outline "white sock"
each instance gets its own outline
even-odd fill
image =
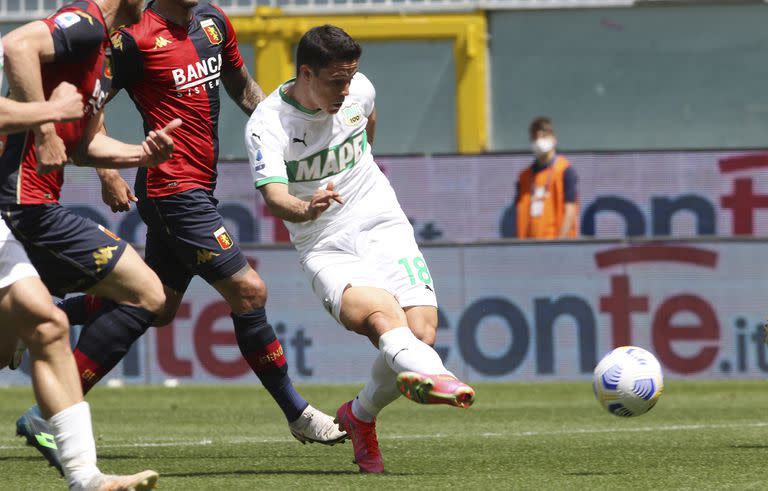
[[[434,375],[439,374],[452,374],[445,367],[436,351],[431,347],[417,338],[408,327],[399,327],[383,333],[379,340],[379,348],[389,367],[397,373],[408,371],[412,371]]]
[[[372,423],[377,415],[367,410],[364,405],[360,402],[359,395],[352,401],[352,412],[355,417],[359,420],[368,423]]]
[[[380,352],[373,364],[371,372],[371,378],[364,387],[352,404],[352,412],[359,419],[366,422],[371,422],[379,413],[383,408],[397,399],[401,394],[397,387],[396,380],[397,373],[392,370],[386,362],[384,358],[384,354]]]
[[[101,473],[96,465],[96,451],[91,422],[91,416],[88,402],[82,401],[63,410],[51,417],[49,422],[53,428],[59,455],[66,478],[70,487],[89,480],[95,475]]]

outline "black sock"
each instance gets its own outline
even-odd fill
[[[103,306],[109,303],[115,304],[109,300],[106,300],[87,294],[72,296],[56,302],[56,305],[67,314],[70,325],[84,325],[101,310]]]
[[[284,356],[283,349],[272,327],[267,323],[266,314],[263,307],[251,312],[240,314],[231,314],[234,324],[237,341],[243,356],[282,410],[289,422],[297,419],[308,405],[307,401],[295,390],[288,374],[287,362]]]
[[[128,352],[132,344],[146,332],[156,315],[140,307],[136,307],[108,302],[83,329],[79,338],[75,353],[84,393],[88,392],[99,380],[116,366]]]

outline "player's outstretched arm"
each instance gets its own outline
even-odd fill
[[[182,124],[181,119],[175,119],[163,128],[151,131],[140,145],[134,145],[121,142],[110,137],[101,131],[103,124],[103,113],[99,118],[95,118],[74,158],[76,164],[85,166],[114,169],[136,167],[153,167],[168,160],[173,155],[174,145],[172,137],[172,132]]]
[[[13,133],[27,130],[44,123],[68,121],[79,119],[83,113],[83,100],[81,95],[73,85],[63,81],[53,92],[49,100],[44,102],[33,102],[23,103],[0,97],[0,133]]]
[[[330,181],[325,188],[321,187],[316,190],[311,201],[307,202],[294,196],[289,193],[287,184],[274,182],[267,184],[259,188],[272,214],[286,221],[298,223],[316,219],[319,215],[330,207],[333,201],[343,205],[343,199],[338,192],[334,191],[334,184]]]
[[[250,116],[258,105],[266,96],[262,89],[251,76],[244,64],[238,69],[224,70],[221,76],[225,89],[230,97],[246,114]]]

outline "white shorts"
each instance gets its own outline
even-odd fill
[[[0,288],[5,288],[19,280],[26,277],[37,277],[38,273],[31,263],[23,247],[16,239],[3,220],[0,218]]]
[[[301,259],[301,264],[315,294],[335,319],[339,322],[342,295],[347,286],[364,286],[381,288],[391,293],[402,307],[417,306],[437,306],[434,282],[423,257],[415,241],[413,229],[403,214],[399,216],[377,217],[364,222],[355,222],[337,233],[319,242]]]

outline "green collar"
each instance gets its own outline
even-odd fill
[[[285,86],[291,82],[295,82],[295,78],[289,80],[280,86],[279,90],[279,94],[283,101],[291,105],[302,112],[309,115],[315,115],[322,110],[318,109],[312,110],[307,108],[291,97],[285,92]]]

